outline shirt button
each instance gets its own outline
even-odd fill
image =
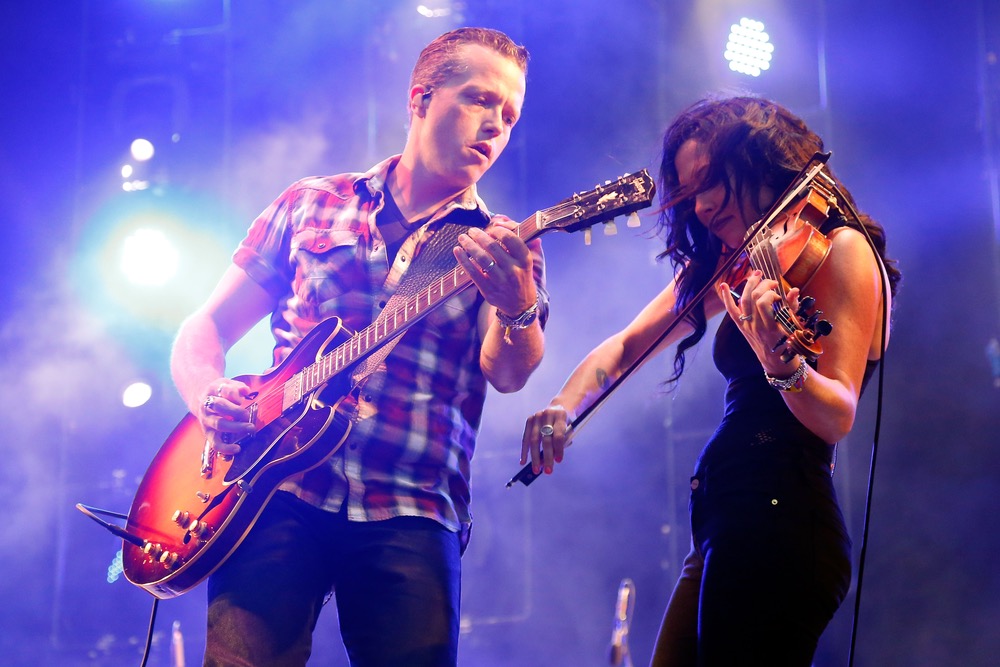
[[[776,499],[772,499],[771,502],[772,506],[776,506],[778,504],[778,500]]]
[[[326,247],[326,244],[324,243],[319,243],[317,247],[321,249]]]

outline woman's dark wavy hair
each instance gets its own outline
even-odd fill
[[[677,311],[687,306],[714,275],[724,249],[720,241],[695,216],[694,196],[721,184],[725,192],[724,206],[734,196],[741,205],[745,195],[749,197],[754,209],[758,209],[757,193],[766,185],[778,193],[783,192],[815,153],[823,150],[823,142],[802,120],[780,105],[762,98],[740,96],[721,98],[707,98],[694,103],[675,118],[665,132],[659,176],[660,208],[657,231],[665,237],[666,247],[658,258],[669,258],[676,272]],[[886,267],[890,292],[894,295],[901,276],[894,262],[885,258],[885,235],[882,226],[864,214],[859,214],[860,221],[832,215],[823,226],[822,231],[845,225],[860,229],[864,225]],[[675,164],[676,155],[681,146],[690,139],[695,139],[708,154],[708,165],[699,182],[681,189]],[[674,361],[674,373],[666,382],[674,382],[683,374],[686,352],[705,336],[707,325],[703,304],[698,303],[687,318],[695,331],[678,344]],[[852,196],[827,167],[827,172],[837,183],[844,196],[854,205]]]

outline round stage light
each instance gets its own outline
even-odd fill
[[[756,77],[760,75],[762,71],[769,69],[774,49],[762,22],[748,18],[741,18],[739,23],[732,25],[724,56],[729,63],[730,70]]]
[[[140,381],[132,383],[123,390],[122,397],[122,402],[125,407],[134,408],[142,406],[149,401],[152,395],[152,388],[148,383]]]
[[[147,161],[152,158],[155,152],[154,146],[149,140],[142,138],[136,138],[131,144],[130,151],[134,159],[140,162]]]
[[[124,239],[121,252],[121,270],[132,283],[139,285],[156,286],[165,284],[176,274],[179,262],[179,254],[176,248],[161,230],[147,228],[141,228],[134,231]]]

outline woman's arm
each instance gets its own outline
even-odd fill
[[[554,463],[562,461],[565,448],[573,437],[566,429],[579,413],[594,403],[609,386],[646,351],[661,334],[676,318],[675,284],[673,280],[622,330],[603,341],[584,358],[546,408],[535,413],[527,420],[522,438],[521,463],[525,464],[530,459],[534,473],[552,473]],[[662,341],[643,363],[660,353],[664,349],[691,333],[692,327],[687,323],[681,323]],[[704,304],[709,318],[723,307],[714,294],[709,293]]]
[[[879,271],[873,252],[861,233],[849,228],[841,228],[830,234],[832,246],[828,256],[804,291],[816,299],[816,306],[833,325],[832,333],[819,339],[823,349],[815,371],[810,370],[799,391],[782,391],[782,396],[791,411],[804,425],[825,441],[832,444],[843,438],[853,426],[866,364],[869,358],[877,358],[879,353],[882,310]],[[729,314],[737,324],[753,349],[767,374],[776,378],[787,378],[796,371],[800,362],[797,358],[786,364],[780,358],[780,351],[771,351],[785,332],[774,320],[772,304],[779,299],[774,281],[762,279],[758,272],[749,278],[738,305],[728,292],[728,286],[720,285],[719,294]],[[787,297],[793,304],[798,300],[799,290],[793,288]],[[740,316],[753,318],[741,321]]]

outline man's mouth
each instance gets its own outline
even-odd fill
[[[488,142],[479,142],[472,145],[471,144],[471,148],[476,151],[483,155],[489,161],[492,151],[492,145]]]

